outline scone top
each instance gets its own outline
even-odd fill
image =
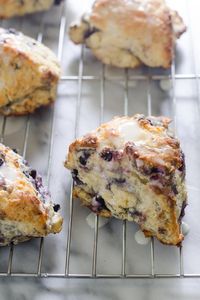
[[[128,156],[130,160],[134,161],[139,171],[147,175],[150,171],[151,168],[158,168],[162,172],[170,173],[177,169],[184,170],[184,159],[182,151],[181,152],[179,141],[173,136],[172,132],[168,127],[170,119],[163,117],[148,117],[138,114],[132,117],[116,117],[111,121],[102,125],[95,131],[74,142],[70,147],[78,149],[85,148],[95,148],[99,155],[107,161],[113,161],[118,162],[126,156]]]
[[[52,51],[42,44],[34,39],[27,36],[19,32],[14,29],[8,29],[0,28],[0,45],[2,49],[6,55],[6,52],[11,53],[16,56],[29,60],[32,65],[36,65],[42,68],[37,70],[43,72],[46,70],[49,71],[51,70],[51,75],[57,82],[60,75],[60,66],[57,59],[55,55]]]

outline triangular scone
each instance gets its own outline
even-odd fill
[[[0,145],[0,246],[9,245],[11,242],[15,244],[29,239],[33,237],[43,237],[51,233],[58,233],[62,227],[62,218],[59,213],[59,205],[55,205],[50,201],[50,197],[46,189],[43,185],[41,176],[39,176],[35,170],[31,169],[23,159],[19,155],[9,148],[1,144]]]
[[[38,107],[47,105],[54,101],[56,96],[57,85],[60,75],[60,66],[56,57],[52,51],[42,44],[31,38],[24,35],[23,34],[12,29],[8,29],[8,30],[0,28],[0,109],[0,113],[7,115],[20,115],[34,112]]]
[[[63,0],[23,0],[19,1],[13,0],[0,0],[0,18],[7,19],[5,18],[10,18],[14,16],[21,16],[27,14],[34,13],[40,11],[48,10],[53,4],[58,4]]]
[[[174,48],[175,42],[186,29],[182,19],[178,14],[167,6],[164,0],[96,0],[90,14],[83,16],[80,22],[71,25],[69,32],[70,37],[73,42],[77,44],[84,44],[91,49],[94,55],[104,63],[118,67],[125,67],[134,68],[141,64],[144,64],[151,67],[161,67],[168,68],[172,61],[174,53]]]
[[[102,125],[95,131],[77,140],[69,146],[69,150],[68,157],[65,163],[66,167],[71,170],[74,181],[74,196],[79,199],[94,212],[107,217],[113,216],[122,219],[126,219],[138,223],[146,236],[155,236],[162,242],[166,244],[178,245],[182,241],[183,237],[180,231],[180,220],[183,215],[186,204],[185,173],[185,167],[184,156],[178,141],[168,129],[169,119],[164,117],[145,117],[139,114],[132,117],[117,117],[107,123]]]

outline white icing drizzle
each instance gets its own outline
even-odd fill
[[[125,142],[132,141],[137,144],[144,143],[148,140],[151,139],[151,134],[146,130],[140,127],[137,121],[135,120],[130,121],[132,122],[126,122],[122,123],[119,127],[119,132],[121,137],[124,141]]]
[[[86,218],[87,223],[93,230],[95,227],[95,219],[96,215],[94,213],[90,213]],[[106,218],[99,216],[98,224],[98,228],[101,228],[106,225],[109,221],[109,220],[110,219]]]
[[[127,0],[125,1],[126,5],[127,5],[135,9],[136,10],[142,11],[146,11],[147,10],[148,0],[143,0],[142,2],[137,0]]]
[[[7,184],[11,184],[12,183],[16,180],[18,176],[17,171],[13,168],[10,167],[4,163],[0,168],[0,176],[4,177]]]
[[[135,234],[135,239],[138,244],[142,245],[146,245],[150,242],[150,238],[146,238],[144,234],[141,230],[138,230]]]
[[[160,80],[160,88],[164,91],[169,91],[170,90],[172,85],[170,80],[166,79],[168,80],[164,79],[162,80]]]
[[[190,230],[190,227],[187,223],[183,222],[182,223],[182,227],[181,225],[182,229],[182,232],[185,237],[189,232]]]

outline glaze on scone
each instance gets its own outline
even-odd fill
[[[84,44],[91,49],[94,55],[104,63],[118,67],[124,67],[133,68],[143,64],[152,67],[161,67],[168,68],[171,64],[174,54],[174,50],[175,42],[186,29],[182,19],[176,12],[167,7],[164,0],[96,0],[90,14],[83,16],[80,22],[71,25],[69,32],[70,37],[73,42],[77,44]]]
[[[12,150],[0,143],[0,246],[4,246],[10,244],[11,242],[15,244],[29,239],[33,237],[43,237],[51,233],[59,233],[62,227],[62,218],[59,213],[59,205],[56,205],[51,202],[49,194],[43,185],[41,176],[37,174],[37,172],[29,167],[22,157]]]
[[[31,38],[24,35],[23,34],[12,29],[7,30],[0,28],[0,66],[1,64],[0,73],[0,113],[6,115],[21,115],[34,112],[38,107],[47,105],[51,103],[55,100],[58,82],[60,75],[60,66],[56,57],[52,51],[42,44]]]
[[[185,165],[183,152],[181,150],[179,142],[173,135],[168,128],[170,120],[164,117],[145,117],[139,114],[132,117],[117,117],[107,123],[102,125],[95,131],[77,140],[70,145],[67,159],[65,163],[66,167],[71,170],[74,181],[74,197],[80,199],[84,205],[88,206],[93,211],[103,216],[108,217],[113,216],[117,218],[124,219],[138,223],[146,236],[155,236],[162,242],[166,244],[177,245],[181,243],[183,236],[180,231],[180,221],[183,215],[186,204],[185,173]]]
[[[41,11],[48,10],[53,4],[58,5],[63,0],[22,0],[24,1],[16,0],[0,0],[0,18],[4,19],[9,18],[15,16],[21,16],[23,15]]]

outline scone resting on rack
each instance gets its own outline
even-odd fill
[[[4,246],[10,244],[11,242],[15,244],[28,240],[33,237],[43,237],[51,233],[58,233],[62,227],[62,218],[59,213],[59,204],[56,205],[51,202],[49,194],[43,185],[41,176],[37,174],[37,172],[29,167],[22,157],[9,148],[1,144],[0,145],[0,246]]]
[[[105,64],[121,67],[133,68],[143,64],[152,67],[162,67],[166,68],[170,67],[174,54],[174,50],[175,42],[186,29],[182,19],[177,12],[170,9],[163,0],[96,0],[92,9],[91,13],[83,16],[80,22],[72,24],[69,31],[70,38],[76,44],[84,44],[92,50],[93,54]]]
[[[34,112],[38,107],[47,105],[51,103],[55,100],[58,82],[60,75],[60,66],[56,57],[52,51],[42,44],[31,38],[24,35],[23,34],[12,29],[6,29],[0,28],[0,109],[0,113],[6,115],[21,115]]]
[[[74,187],[73,194],[75,198],[79,198],[83,204],[101,216],[109,217],[113,216],[117,218],[124,219],[138,223],[146,236],[154,236],[162,242],[166,244],[176,245],[180,244],[183,238],[180,229],[180,223],[186,205],[185,170],[184,154],[181,150],[179,142],[173,135],[168,127],[170,120],[165,117],[145,117],[139,114],[132,117],[117,117],[105,124],[101,125],[98,129],[75,141],[70,145],[67,159],[65,163],[66,167],[71,170],[74,181]]]
[[[3,19],[10,18],[14,16],[20,16],[41,11],[48,10],[53,4],[58,5],[63,0],[25,0],[21,1],[11,0],[0,0],[0,20],[1,18]]]

